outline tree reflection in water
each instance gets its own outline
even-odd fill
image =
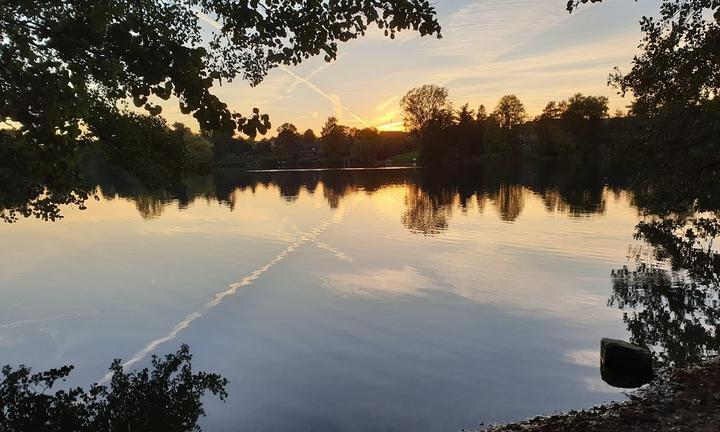
[[[400,186],[405,188],[404,207],[398,221],[412,233],[429,236],[440,235],[451,226],[455,213],[473,211],[481,213],[492,206],[502,222],[513,223],[521,218],[530,195],[541,198],[546,211],[576,217],[605,213],[608,199],[628,190],[628,178],[621,172],[597,166],[520,162],[506,162],[468,167],[446,167],[438,169],[424,169],[274,172],[251,173],[237,170],[217,171],[211,176],[185,179],[163,188],[150,188],[126,173],[105,169],[92,170],[84,175],[80,190],[95,191],[99,197],[109,200],[120,198],[132,200],[142,218],[158,218],[171,206],[185,208],[197,200],[219,202],[231,211],[241,204],[239,191],[255,192],[259,188],[273,188],[291,204],[303,193],[312,194],[321,193],[329,208],[338,208],[349,195],[360,193],[372,194],[384,188]],[[635,343],[651,346],[661,362],[675,364],[692,363],[720,351],[720,311],[718,307],[720,288],[720,256],[713,244],[720,232],[717,214],[711,212],[720,206],[714,193],[702,193],[695,200],[684,196],[671,201],[672,192],[658,187],[669,182],[642,182],[643,187],[632,188],[633,204],[649,217],[637,226],[636,238],[645,244],[631,252],[631,264],[612,272],[612,293],[608,304],[624,311],[624,319]],[[25,215],[22,197],[0,193],[0,205],[6,211],[15,208]],[[33,211],[47,212],[46,219],[55,219],[59,208],[33,205]]]
[[[182,209],[196,201],[216,201],[232,210],[238,206],[239,192],[249,191],[253,193],[259,188],[275,188],[287,202],[292,203],[303,193],[321,193],[330,208],[336,208],[350,195],[360,192],[372,194],[381,189],[393,186],[406,187],[405,210],[400,217],[401,223],[412,232],[427,235],[436,235],[450,227],[454,209],[466,213],[473,205],[482,213],[489,204],[496,210],[503,222],[515,222],[522,214],[529,194],[542,198],[548,212],[560,212],[574,217],[605,212],[606,191],[619,193],[626,186],[623,176],[594,167],[583,166],[571,167],[536,163],[499,163],[460,168],[423,169],[277,172],[247,172],[239,170],[218,170],[210,176],[184,179],[161,188],[151,188],[124,172],[109,169],[95,170],[84,175],[82,188],[106,200],[120,198],[133,201],[140,215],[146,219],[160,218],[166,209],[174,206]],[[62,209],[55,206],[49,210],[62,217]],[[13,210],[11,205],[5,207],[4,211]]]
[[[624,310],[624,320],[632,333],[632,342],[654,348],[658,359],[661,363],[672,365],[688,365],[720,352],[720,311],[719,305],[720,281],[720,254],[712,247],[720,232],[720,222],[715,214],[703,217],[674,217],[639,223],[635,237],[644,241],[646,245],[635,251],[632,258],[635,262],[635,270],[625,268],[612,272],[613,292],[608,304]]]
[[[402,217],[402,221],[403,225],[413,232],[428,235],[432,235],[440,233],[448,228],[448,220],[452,215],[452,209],[455,196],[452,192],[444,191],[441,193],[432,195],[421,189],[416,185],[409,185],[406,192],[405,203],[406,209]]]

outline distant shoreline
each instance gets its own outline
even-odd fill
[[[368,171],[375,170],[379,171],[386,170],[412,170],[422,168],[421,166],[391,166],[389,167],[356,167],[334,168],[329,167],[327,168],[298,168],[276,169],[253,169],[245,170],[249,173],[270,173],[293,172],[315,172],[338,171]]]

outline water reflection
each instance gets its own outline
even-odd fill
[[[717,354],[720,350],[720,254],[714,248],[714,243],[720,236],[720,222],[714,214],[706,217],[685,217],[679,216],[642,222],[637,227],[636,237],[644,241],[644,245],[630,252],[635,269],[623,268],[612,273],[613,293],[609,301],[609,306],[616,306],[625,312],[624,319],[635,343],[654,347],[659,361],[668,364],[687,365]]]
[[[321,194],[328,208],[337,209],[348,196],[359,193],[371,195],[391,186],[402,186],[404,190],[404,210],[400,216],[400,223],[411,232],[427,236],[440,235],[452,226],[454,212],[482,214],[492,207],[500,221],[513,223],[521,219],[529,197],[541,199],[546,212],[578,217],[606,214],[607,199],[619,199],[628,184],[624,175],[611,170],[585,166],[559,167],[552,164],[506,163],[458,169],[343,170],[251,173],[239,171],[220,171],[210,177],[188,180],[175,190],[150,191],[125,178],[107,177],[97,182],[102,196],[109,200],[120,197],[133,201],[140,215],[145,219],[159,218],[170,205],[184,208],[198,200],[219,202],[232,211],[238,206],[239,192],[275,189],[286,202],[292,204],[303,194]],[[651,216],[637,225],[636,240],[643,242],[630,250],[631,262],[611,275],[612,293],[607,304],[623,311],[623,319],[635,343],[653,347],[660,362],[678,364],[696,362],[720,351],[720,311],[718,307],[720,256],[712,247],[720,231],[716,216],[696,217],[692,211],[660,218]],[[654,200],[652,195],[643,192],[633,199],[639,211],[656,211],[667,202]]]
[[[406,209],[402,217],[402,221],[403,225],[413,232],[428,235],[438,234],[448,228],[448,220],[452,215],[452,206],[454,202],[455,195],[446,191],[442,193],[432,195],[415,185],[410,185],[407,189],[405,200],[405,205]]]
[[[555,410],[584,407],[621,396],[600,380],[597,341],[607,336],[653,345],[658,355],[690,362],[716,350],[717,255],[710,244],[713,228],[691,212],[680,218],[644,217],[622,175],[596,167],[524,163],[476,166],[462,169],[272,172],[223,171],[164,190],[147,189],[122,174],[97,177],[95,184],[102,199],[83,212],[70,212],[63,223],[28,222],[1,226],[6,246],[0,268],[0,313],[7,328],[0,328],[0,354],[10,362],[75,363],[84,381],[102,377],[108,358],[139,359],[189,343],[203,369],[219,371],[231,379],[231,405],[210,407],[207,430],[273,430],[291,424],[314,430],[440,430],[477,428],[477,423],[517,419]],[[612,286],[608,274],[625,263],[627,268],[615,272]],[[642,220],[635,241],[632,229]],[[633,253],[626,263],[628,246]]]
[[[238,201],[260,189],[274,191],[289,205],[294,205],[302,194],[321,196],[329,209],[337,209],[349,197],[360,193],[371,197],[380,191],[397,186],[402,188],[404,209],[399,216],[399,223],[411,232],[425,236],[438,236],[450,229],[457,214],[493,212],[504,224],[522,221],[528,202],[540,199],[546,213],[580,217],[606,214],[609,198],[619,200],[628,187],[627,177],[621,172],[598,166],[571,166],[546,163],[507,162],[467,167],[451,167],[428,169],[328,170],[281,172],[247,172],[236,170],[219,170],[211,176],[187,179],[169,189],[149,189],[127,174],[105,170],[89,179],[104,200],[124,199],[131,201],[143,219],[159,219],[171,207],[184,209],[196,202],[219,203],[231,211],[244,204]],[[713,250],[713,241],[720,231],[715,214],[704,213],[706,217],[694,216],[692,209],[679,213],[668,213],[662,218],[650,216],[637,226],[636,239],[641,242],[630,250],[631,263],[612,273],[612,292],[608,304],[623,311],[624,321],[635,343],[653,346],[661,362],[685,364],[704,358],[720,349],[718,300],[719,254]],[[667,200],[668,195],[648,188],[629,195],[638,211],[661,213],[663,208],[681,208]],[[337,256],[345,255],[325,244]]]
[[[158,218],[170,206],[185,207],[197,200],[215,200],[232,210],[236,208],[238,192],[255,191],[259,188],[276,188],[283,199],[290,203],[295,202],[302,193],[314,194],[320,190],[328,206],[335,210],[348,195],[361,192],[371,195],[386,187],[400,185],[406,187],[405,210],[401,217],[401,223],[412,232],[427,235],[439,234],[450,226],[454,207],[465,213],[474,205],[481,214],[491,204],[502,221],[513,222],[521,218],[528,195],[540,196],[548,212],[579,216],[605,213],[606,189],[619,194],[626,182],[620,175],[594,167],[559,167],[552,164],[507,163],[453,169],[410,169],[268,172],[218,171],[213,176],[186,180],[172,190],[151,190],[124,177],[108,176],[95,180],[100,195],[108,200],[120,197],[134,201],[140,215],[147,219]]]

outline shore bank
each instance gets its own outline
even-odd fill
[[[522,422],[488,427],[485,432],[607,432],[612,431],[635,432],[707,432],[720,430],[720,360],[713,360],[701,365],[670,371],[662,374],[646,387],[630,394],[630,400],[604,405],[581,411],[571,411],[567,413],[544,417],[539,417]]]

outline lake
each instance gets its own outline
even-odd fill
[[[112,359],[130,360],[132,367],[148,366],[151,355],[173,352],[184,342],[192,348],[195,369],[217,372],[230,379],[226,403],[207,398],[206,431],[451,431],[623,399],[622,391],[602,382],[599,371],[599,344],[602,337],[631,338],[621,310],[609,302],[613,292],[612,270],[633,265],[632,254],[644,244],[634,238],[635,227],[642,218],[622,180],[607,172],[566,163],[552,166],[532,165],[443,170],[401,169],[249,173],[229,171],[191,181],[174,191],[145,191],[124,180],[99,182],[99,200],[88,202],[88,210],[64,209],[65,218],[55,223],[30,220],[0,225],[0,362],[43,369],[74,363],[70,384],[85,385],[103,378]]]

